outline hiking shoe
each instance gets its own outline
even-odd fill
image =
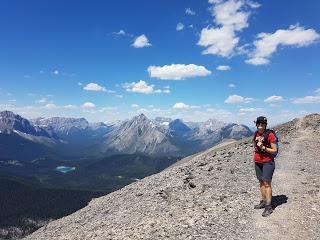
[[[254,206],[254,209],[260,209],[265,208],[265,201],[264,200],[260,200],[260,203]]]
[[[262,214],[263,217],[266,217],[270,215],[273,211],[272,205],[270,204],[271,205],[266,205],[265,208],[264,212]]]

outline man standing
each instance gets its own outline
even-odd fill
[[[254,158],[256,175],[259,181],[260,185],[261,199],[260,203],[254,206],[255,209],[260,209],[264,208],[264,212],[261,215],[265,217],[268,216],[273,212],[272,203],[272,193],[271,182],[273,174],[275,167],[275,163],[272,154],[277,152],[276,138],[273,132],[267,129],[267,118],[263,116],[259,116],[255,122],[257,129],[254,135],[253,141],[254,151]]]

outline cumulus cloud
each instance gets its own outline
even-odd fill
[[[237,87],[236,86],[235,84],[228,84],[228,87],[233,88]]]
[[[148,85],[145,81],[141,80],[138,82],[126,83],[122,84],[122,87],[127,90],[126,91],[130,92],[134,92],[146,94],[159,93],[170,93],[170,89],[154,89],[155,85],[152,84]]]
[[[131,107],[136,108],[140,106],[137,104],[131,104]]]
[[[250,13],[246,12],[242,9],[244,5],[244,1],[243,1],[230,0],[225,2],[217,4],[211,8],[211,12],[214,17],[215,17],[214,20],[217,25],[228,26],[232,27],[233,29],[237,31],[241,30],[246,27],[248,27],[248,18]]]
[[[177,102],[179,103],[175,103],[173,106],[174,109],[196,109],[200,108],[200,106],[194,105],[189,105],[182,102]]]
[[[223,26],[225,27],[217,28],[205,28],[201,30],[200,39],[197,44],[203,47],[207,47],[206,49],[202,51],[202,54],[207,55],[207,54],[218,55],[224,57],[230,57],[233,52],[233,50],[238,43],[239,42],[239,38],[235,36],[235,32],[232,28],[228,26]]]
[[[185,11],[186,14],[189,15],[195,15],[195,12],[189,8],[188,7]]]
[[[215,69],[222,71],[226,71],[231,70],[231,67],[227,65],[220,65]]]
[[[244,28],[248,27],[248,20],[250,13],[250,11],[245,10],[245,7],[254,8],[258,7],[258,5],[251,1],[246,1],[230,0],[226,1],[214,0],[209,0],[209,4],[210,3],[214,5],[210,8],[215,23],[218,27],[207,27],[202,29],[198,43],[196,43],[200,46],[207,48],[201,54],[211,54],[220,56],[225,57],[230,57],[234,54],[234,50],[239,42],[239,37],[236,36],[236,33],[243,30]]]
[[[83,87],[84,90],[91,91],[101,91],[111,93],[115,93],[114,91],[106,89],[106,88],[101,86],[96,83],[90,83]]]
[[[177,102],[179,103],[175,103],[173,107],[173,108],[180,109],[186,109],[190,107],[190,106],[182,102]]]
[[[306,96],[301,98],[297,98],[292,101],[292,103],[297,104],[311,104],[320,103],[320,95],[315,95],[317,96]]]
[[[179,31],[183,30],[185,26],[184,25],[183,23],[179,22],[176,27],[176,30]]]
[[[253,52],[249,54],[250,58],[246,60],[246,63],[254,65],[263,65],[269,63],[269,59],[279,46],[287,46],[302,47],[307,46],[319,40],[320,36],[314,29],[306,29],[298,25],[292,25],[287,29],[280,29],[272,33],[262,33],[258,34],[257,38],[254,42],[254,46],[255,48]]]
[[[237,95],[232,95],[228,97],[225,101],[225,103],[235,104],[236,103],[249,103],[254,100],[253,99],[253,98],[244,97]]]
[[[211,74],[211,71],[207,70],[205,67],[193,64],[170,64],[172,65],[156,66],[150,66],[149,65],[148,70],[150,77],[153,77],[158,78],[164,80],[182,80],[186,78],[205,76]]]
[[[85,109],[91,109],[96,107],[94,103],[90,102],[86,102],[82,104],[81,107]]]
[[[135,39],[132,45],[133,47],[138,48],[148,47],[152,45],[153,44],[149,43],[149,41],[147,37],[143,34],[139,36],[135,38]]]
[[[90,83],[83,87],[84,90],[93,91],[106,91],[106,88],[99,85],[95,83]]]
[[[284,100],[282,96],[271,96],[267,98],[263,101],[265,102],[270,103],[278,103],[283,101]]]
[[[292,100],[290,101],[294,104],[311,104],[320,103],[320,88],[319,88],[314,91],[314,94],[316,95],[311,95],[299,98],[290,99]]]

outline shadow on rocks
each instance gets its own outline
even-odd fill
[[[272,196],[272,201],[273,209],[274,209],[279,206],[285,203],[287,203],[288,197],[285,195],[275,195],[277,196]]]

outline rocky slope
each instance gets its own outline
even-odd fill
[[[218,146],[188,157],[157,174],[152,175],[129,185],[119,190],[102,197],[94,199],[84,208],[70,215],[51,222],[25,238],[37,240],[44,239],[173,239],[312,239],[319,239],[320,214],[320,160],[319,155],[320,139],[319,135],[320,127],[320,114],[313,114],[300,119],[296,119],[278,127],[280,138],[280,151],[276,160],[276,168],[273,180],[273,201],[275,205],[274,213],[266,219],[261,216],[262,210],[254,210],[253,206],[260,198],[258,182],[255,175],[252,157],[253,150],[250,146],[251,137],[227,143],[222,146]]]

